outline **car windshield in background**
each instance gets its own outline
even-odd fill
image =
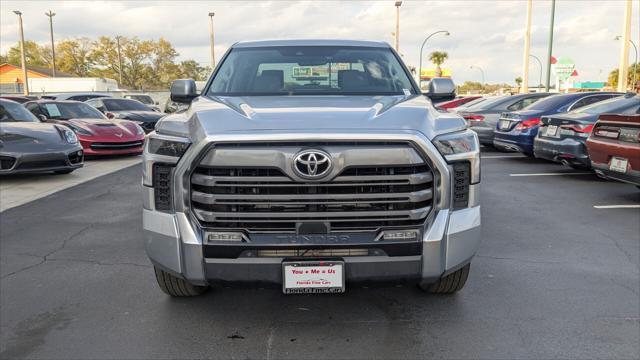
[[[129,98],[135,100],[136,100],[144,104],[153,105],[154,103],[153,99],[149,96],[143,95],[130,95]]]
[[[500,103],[505,100],[505,97],[499,96],[495,97],[491,97],[485,98],[485,100],[477,103],[469,107],[466,107],[465,110],[483,110],[490,109],[495,105]]]
[[[39,122],[35,115],[30,112],[20,104],[8,101],[0,101],[0,122]]]
[[[128,99],[102,99],[102,101],[107,110],[112,111],[154,111],[147,106],[136,100]]]
[[[206,94],[212,96],[279,95],[404,95],[417,93],[408,74],[390,49],[372,47],[326,46],[284,46],[286,47],[236,48],[231,51],[220,66]]]
[[[79,102],[58,102],[56,103],[46,103],[42,104],[49,116],[48,117],[52,119],[64,120],[73,119],[105,119],[104,115],[94,108],[86,104]]]
[[[624,98],[617,97],[615,98],[599,102],[579,109],[574,111],[576,113],[584,113],[588,114],[597,115],[605,113],[618,113],[628,111],[633,112],[640,106],[639,102],[638,97],[634,97]]]

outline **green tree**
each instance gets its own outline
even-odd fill
[[[56,67],[58,71],[82,77],[87,77],[91,75],[94,64],[90,57],[92,49],[92,43],[90,39],[85,37],[80,38],[60,41],[56,46]]]
[[[197,81],[201,81],[206,80],[209,76],[211,72],[211,68],[208,66],[202,66],[198,64],[195,60],[185,60],[180,63],[181,77],[184,78],[189,78],[193,79]]]
[[[151,85],[148,80],[154,75],[150,62],[153,52],[153,41],[147,40],[140,41],[137,37],[132,38],[120,37],[120,49],[122,61],[122,69],[120,69],[120,63],[118,57],[118,49],[117,40],[113,38],[102,35],[99,39],[93,42],[90,58],[96,65],[95,74],[99,76],[118,79],[120,70],[122,73],[122,83],[120,86],[133,89],[144,89]]]
[[[516,79],[515,77],[515,82],[517,87],[520,87],[521,86],[523,81],[521,77],[517,77]]]
[[[635,84],[632,84],[633,80],[633,72],[636,71],[636,80],[640,82],[640,62],[635,64],[631,64],[629,68],[628,77],[628,83],[631,87]],[[618,68],[612,70],[609,74],[607,83],[610,87],[617,88],[618,83],[619,69]]]
[[[25,59],[28,66],[35,66],[49,68],[51,67],[52,59],[51,48],[47,46],[42,46],[33,41],[26,40],[24,45],[25,51]],[[21,65],[21,57],[20,44],[18,43],[10,48],[7,55],[7,62],[16,65]]]
[[[442,75],[442,71],[440,65],[442,65],[448,58],[448,52],[435,51],[431,53],[429,58],[431,62],[435,65],[436,65],[436,77],[440,77]]]

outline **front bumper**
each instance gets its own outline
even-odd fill
[[[129,147],[118,149],[117,147],[111,148],[96,148],[91,145],[99,141],[89,141],[81,139],[80,141],[84,150],[85,155],[89,156],[110,155],[120,155],[141,154],[144,148],[143,145],[133,147]],[[131,141],[138,141],[142,143],[145,139],[140,139],[136,140]]]
[[[152,263],[173,274],[200,285],[230,282],[256,282],[281,283],[282,275],[281,265],[285,258],[279,257],[205,258],[202,238],[197,227],[192,224],[188,215],[181,213],[173,214],[144,209],[143,214],[143,226],[146,251]],[[343,257],[347,281],[403,281],[414,280],[426,282],[432,282],[468,263],[477,251],[481,237],[480,205],[472,208],[453,211],[440,209],[419,242],[422,254],[411,256],[363,256]]]
[[[534,141],[533,150],[535,157],[552,161],[557,162],[565,161],[572,164],[588,167],[590,167],[590,161],[585,144],[584,142],[573,138],[555,139],[536,137]]]
[[[4,168],[0,169],[0,174],[16,174],[42,172],[72,170],[83,167],[84,155],[81,146],[72,146],[67,150],[50,152],[30,153],[0,152],[0,157],[13,159],[12,164],[10,168]]]

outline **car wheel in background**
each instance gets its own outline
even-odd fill
[[[208,286],[196,286],[189,283],[185,280],[174,276],[154,266],[155,275],[159,286],[163,292],[173,297],[185,297],[201,295],[208,290]]]
[[[468,277],[470,269],[470,263],[460,269],[442,278],[435,283],[427,284],[420,284],[419,287],[426,292],[436,294],[451,294],[461,290],[464,286]]]

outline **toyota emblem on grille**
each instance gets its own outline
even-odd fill
[[[293,164],[293,168],[297,175],[303,178],[312,179],[318,179],[327,175],[330,171],[332,167],[332,163],[329,155],[323,151],[315,150],[306,150],[299,153],[294,157]]]

